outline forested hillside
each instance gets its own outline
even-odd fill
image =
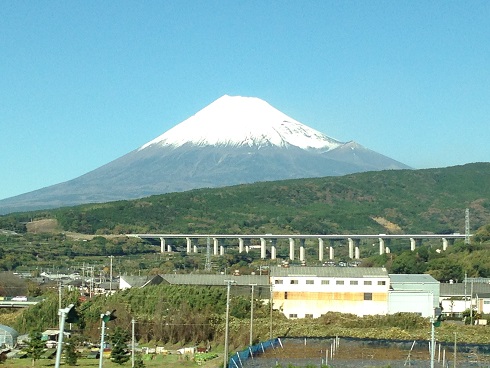
[[[99,272],[108,273],[108,256],[117,256],[114,266],[117,273],[150,273],[183,272],[203,270],[205,261],[204,253],[189,254],[176,252],[165,257],[155,257],[158,248],[140,239],[114,235],[139,232],[182,233],[242,233],[246,234],[283,233],[295,234],[368,233],[443,233],[464,232],[465,208],[470,209],[470,225],[473,236],[471,246],[458,242],[451,244],[447,252],[439,252],[440,241],[418,244],[415,252],[410,251],[408,245],[401,241],[386,241],[392,254],[378,255],[376,247],[361,243],[363,266],[386,266],[392,273],[430,273],[439,281],[461,280],[465,273],[470,277],[490,277],[490,256],[488,251],[490,235],[490,185],[490,163],[481,163],[442,169],[371,172],[342,177],[283,181],[162,195],[136,200],[87,205],[40,212],[20,213],[0,217],[0,265],[0,270],[36,270],[81,265],[85,263],[98,264]],[[255,271],[264,263],[256,253],[240,254],[231,247],[224,257],[213,257],[213,272],[221,272],[235,268],[245,275]],[[315,246],[310,246],[306,255],[309,265],[320,265]],[[336,261],[349,261],[345,247],[338,247],[335,252]],[[288,249],[278,243],[278,261],[288,258]],[[96,234],[95,237],[85,237],[79,233]]]
[[[140,200],[111,202],[103,204],[94,204],[36,212],[11,214],[0,218],[0,228],[12,230],[22,230],[21,223],[36,218],[57,218],[60,231],[71,231],[90,234],[115,234],[152,232],[171,233],[289,233],[327,234],[338,233],[418,233],[422,232],[441,233],[464,232],[466,207],[470,210],[472,231],[490,222],[490,163],[477,163],[468,165],[437,169],[370,172],[345,176],[268,182],[214,189],[206,189],[148,197]]]

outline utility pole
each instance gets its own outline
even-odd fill
[[[225,333],[225,337],[224,358],[224,363],[223,368],[227,368],[228,364],[228,359],[229,337],[229,320],[230,298],[230,294],[231,284],[236,282],[233,280],[224,280],[224,281],[227,285],[227,293],[226,312],[226,316]]]
[[[252,346],[253,342],[253,327],[254,309],[254,286],[258,284],[250,284],[251,288],[251,310],[250,329],[250,336],[249,345]]]
[[[131,362],[132,362],[131,367],[134,368],[135,364],[135,321],[134,317],[131,322],[132,324],[132,345]]]
[[[434,324],[435,322],[435,318],[433,317],[432,316],[430,320],[431,322],[431,336],[430,355],[430,368],[434,368],[434,364],[435,348],[435,328]]]
[[[61,310],[62,298],[62,287],[61,280],[59,280],[58,287],[58,297],[59,301],[58,306],[59,308],[57,309]]]
[[[470,288],[470,326],[474,325],[473,324],[473,302],[472,298],[473,294],[473,279],[471,279]]]
[[[114,256],[112,254],[110,257],[109,255],[110,261],[110,282],[109,280],[110,286],[110,295],[112,295],[112,286],[113,272],[112,274],[113,268],[113,260]]]
[[[270,303],[269,301],[270,307],[270,334],[269,339],[272,340],[273,330],[273,292],[273,286],[274,285],[270,284]]]
[[[456,368],[456,361],[457,349],[456,336],[456,332],[454,332],[454,362],[453,367]]]

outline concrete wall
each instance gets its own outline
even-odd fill
[[[274,308],[281,309],[287,318],[302,318],[310,316],[316,318],[330,311],[355,314],[359,316],[381,314],[386,314],[389,285],[389,277],[366,278],[354,278],[303,276],[288,276],[286,277],[272,277]]]
[[[433,296],[431,292],[421,291],[410,291],[390,291],[388,299],[388,313],[393,314],[402,312],[411,313],[416,313],[424,317],[432,317],[434,312],[433,300]]]

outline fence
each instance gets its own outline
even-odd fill
[[[245,364],[248,360],[258,356],[264,353],[270,349],[282,348],[282,344],[280,338],[276,338],[247,347],[248,348],[236,353],[236,354],[231,357],[228,364],[228,368],[243,368]]]

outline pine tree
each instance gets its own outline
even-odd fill
[[[70,338],[66,343],[65,341],[65,361],[67,365],[72,366],[76,366],[78,357],[76,350],[76,342],[74,338]]]
[[[134,368],[144,368],[146,367],[143,360],[141,353],[137,353],[139,354],[136,354],[134,363]]]
[[[129,360],[130,356],[128,355],[127,344],[130,337],[128,333],[120,327],[116,327],[113,334],[109,337],[112,345],[111,356],[112,363],[113,362],[121,365]]]
[[[32,366],[36,366],[35,365],[36,360],[39,360],[44,352],[45,348],[45,344],[42,340],[42,334],[38,331],[32,331],[29,336],[29,342],[28,342],[26,351],[29,357],[31,358],[32,362]]]

